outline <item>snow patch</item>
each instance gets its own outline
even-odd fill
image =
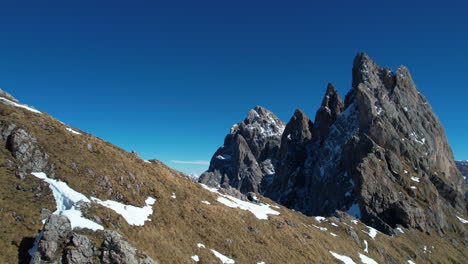
[[[203,200],[203,201],[200,202],[207,205],[211,205],[211,203],[207,201]]]
[[[419,182],[421,180],[417,177],[411,176],[411,180],[417,182]]]
[[[315,225],[311,225],[314,227],[322,231],[327,231],[328,229],[324,227],[320,227]]]
[[[365,246],[364,252],[369,253],[368,250],[368,243],[365,239],[364,241],[363,239]]]
[[[172,199],[176,199],[176,194],[174,193],[172,193],[171,197]]]
[[[81,135],[83,134],[79,132],[74,130],[71,128],[67,127],[66,130],[74,134]]]
[[[467,224],[468,222],[468,221],[458,216],[456,216],[460,221],[461,222],[464,224]]]
[[[401,233],[405,233],[404,232],[402,228],[396,228],[397,231]]]
[[[42,172],[32,172],[31,174],[36,177],[48,183],[53,193],[56,203],[56,211],[53,213],[57,215],[62,215],[66,216],[69,220],[71,224],[72,229],[79,228],[86,228],[90,229],[94,231],[104,229],[102,226],[90,220],[83,217],[81,212],[78,207],[76,209],[76,204],[81,201],[86,203],[90,203],[90,200],[84,195],[76,191],[71,188],[64,182],[53,179],[48,178],[46,174]]]
[[[191,259],[196,262],[199,262],[199,257],[196,255],[192,256],[191,255]]]
[[[122,216],[126,220],[128,224],[138,226],[143,226],[146,221],[151,221],[148,216],[152,215],[153,211],[152,207],[156,200],[152,197],[148,197],[145,201],[146,206],[142,207],[138,207],[130,205],[122,204],[122,203],[110,200],[102,201],[99,198],[91,197],[92,201],[97,203],[114,211]]]
[[[331,223],[332,226],[338,227],[339,226],[335,223]]]
[[[369,257],[363,254],[359,253],[359,257],[360,257],[362,263],[365,264],[379,264],[376,261]]]
[[[343,255],[338,254],[332,251],[328,251],[332,254],[332,256],[341,261],[345,264],[356,264],[351,258]]]
[[[326,221],[326,218],[321,216],[316,216],[315,219],[317,222],[321,223],[322,221]]]
[[[205,245],[201,243],[197,243],[197,247],[200,248],[205,248]]]
[[[224,255],[213,249],[211,249],[212,253],[219,259],[220,259],[223,264],[233,264],[236,262],[232,259],[231,259]]]
[[[336,237],[339,236],[334,233],[330,232],[330,236],[331,235],[335,237]]]
[[[352,220],[350,221],[356,225],[358,224],[358,220]]]
[[[368,232],[362,231],[367,234],[373,239],[375,239],[376,236],[378,232],[377,230],[373,228],[368,226],[369,230]]]
[[[246,210],[251,212],[253,214],[259,219],[264,220],[268,219],[268,215],[279,215],[280,213],[270,208],[269,204],[259,203],[253,203],[244,201],[229,195],[222,194],[217,191],[217,189],[208,187],[208,186],[201,184],[202,187],[218,195],[217,201],[229,207],[234,208],[238,208],[242,210]]]
[[[1,101],[5,104],[12,106],[19,107],[17,108],[22,108],[35,113],[41,114],[41,112],[31,107],[21,104],[14,102],[3,97],[0,97],[0,101]]]
[[[416,132],[411,132],[413,133],[410,133],[409,137],[414,141],[418,143],[423,145],[424,143],[425,145],[426,140],[425,138],[418,136]]]
[[[417,189],[417,187],[415,186],[410,186],[411,189]]]
[[[410,260],[408,260],[406,261],[410,264],[416,264],[416,263]]]

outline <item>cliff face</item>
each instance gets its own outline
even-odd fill
[[[268,159],[278,161],[274,163],[275,175],[260,188],[264,194],[281,204],[309,215],[333,215],[336,209],[344,211],[383,231],[391,233],[398,226],[411,227],[426,231],[433,230],[442,234],[449,228],[447,220],[456,211],[466,213],[466,201],[464,200],[462,178],[454,163],[452,151],[447,141],[444,130],[426,99],[417,89],[408,70],[402,65],[395,71],[381,67],[362,52],[354,60],[352,72],[352,87],[343,101],[334,87],[329,83],[321,106],[317,111],[314,124],[300,109],[296,111],[283,132],[280,144],[275,137],[275,146],[280,146],[275,156]],[[237,169],[236,164],[229,164],[229,169],[238,171],[235,178],[243,179],[242,171],[259,171],[257,164],[243,165],[242,170]],[[219,164],[212,161],[209,171],[218,171]],[[237,182],[230,180],[231,185],[244,192],[245,188],[238,188]],[[257,173],[256,182],[261,182],[262,173]],[[260,189],[248,189],[255,192]]]

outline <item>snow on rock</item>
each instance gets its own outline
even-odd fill
[[[225,160],[231,160],[231,156],[227,154],[221,154],[223,155],[218,155],[217,154],[216,159]]]
[[[362,263],[365,264],[379,264],[376,261],[369,257],[363,254],[359,253],[359,257],[360,257]]]
[[[193,255],[195,256],[191,256],[191,259],[195,262],[199,262],[199,259],[198,255]]]
[[[197,246],[199,248],[205,248],[205,245],[201,243],[198,243]]]
[[[211,249],[212,253],[224,264],[233,264],[236,262],[232,259],[231,259],[224,255],[213,249]]]
[[[329,251],[333,256],[334,257],[339,260],[343,262],[345,264],[356,264],[351,258],[343,255],[338,254],[332,251]]]
[[[76,207],[77,203],[81,201],[86,203],[90,203],[90,200],[84,195],[76,191],[71,188],[64,182],[53,179],[48,178],[46,174],[42,172],[32,172],[31,174],[40,179],[48,183],[53,193],[56,203],[56,210],[54,214],[66,216],[69,220],[71,224],[72,229],[79,228],[87,228],[95,231],[104,229],[102,226],[90,220],[83,217],[81,211]]]
[[[468,222],[468,221],[458,216],[456,216],[460,221],[461,222],[464,224],[467,224]]]
[[[401,233],[405,233],[404,232],[402,228],[396,228],[397,231]]]
[[[421,180],[417,177],[411,176],[411,180],[417,182],[419,182]]]
[[[376,236],[378,232],[377,230],[373,228],[368,226],[369,230],[368,232],[362,231],[367,234],[373,239],[375,239]]]
[[[14,106],[20,108],[22,108],[35,113],[41,114],[41,112],[31,107],[14,102],[3,97],[0,97],[0,101],[7,105]]]
[[[66,130],[74,134],[81,135],[83,134],[79,132],[74,130],[71,128],[67,127]]]
[[[114,211],[122,216],[126,220],[128,224],[138,226],[143,226],[146,221],[151,221],[148,216],[152,215],[153,211],[152,207],[156,200],[150,196],[145,200],[146,206],[142,207],[137,207],[135,206],[122,204],[122,203],[110,200],[102,201],[92,196],[92,201],[97,203]]]
[[[219,193],[217,189],[211,188],[207,186],[202,184],[202,187],[218,195],[217,201],[229,207],[234,208],[238,208],[242,210],[246,210],[251,212],[253,214],[259,219],[264,220],[268,219],[268,215],[279,215],[280,213],[270,208],[269,204],[259,203],[253,203],[241,200],[232,196],[227,195]]]

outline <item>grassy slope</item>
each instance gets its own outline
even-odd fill
[[[269,263],[337,263],[328,250],[349,256],[359,263],[358,252],[364,253],[345,232],[345,228],[351,226],[362,240],[367,240],[369,244],[369,256],[381,263],[386,263],[380,253],[383,249],[403,264],[408,258],[418,263],[464,263],[468,255],[461,242],[454,246],[436,236],[408,230],[402,235],[391,237],[379,233],[375,240],[362,231],[367,231],[367,227],[361,224],[355,225],[349,222],[339,223],[337,228],[330,224],[331,219],[325,223],[319,223],[314,219],[281,207],[279,216],[272,216],[267,220],[258,220],[250,212],[229,208],[217,202],[215,194],[211,193],[181,174],[156,161],[150,164],[111,144],[89,134],[75,135],[65,130],[66,126],[46,114],[35,114],[25,110],[0,104],[0,120],[16,124],[35,136],[50,156],[50,162],[54,163],[56,177],[66,182],[74,189],[88,196],[121,201],[128,204],[142,206],[149,195],[157,199],[151,220],[142,227],[130,226],[120,216],[105,208],[94,204],[87,216],[98,215],[106,228],[118,230],[132,243],[161,263],[193,263],[189,256],[198,255],[201,263],[218,263],[209,249],[214,249],[234,259],[238,263],[255,263],[260,260]],[[51,192],[45,184],[31,176],[24,180],[17,179],[13,168],[7,166],[7,160],[15,161],[10,152],[2,146],[0,158],[0,235],[0,263],[17,263],[25,260],[24,253],[31,245],[33,238],[42,225],[39,217],[41,208],[49,208],[54,211],[55,205]],[[311,225],[327,227],[329,231],[321,231]],[[197,243],[205,243],[206,249],[197,248]],[[208,200],[212,205],[201,204],[201,200]],[[451,219],[452,223],[461,226],[457,219]],[[87,144],[92,144],[93,152],[88,151]],[[424,245],[433,252],[424,253]],[[330,232],[336,233],[338,237],[331,236]],[[172,193],[177,195],[176,199],[171,198]],[[113,192],[108,191],[111,184]],[[97,232],[95,239],[100,240]]]

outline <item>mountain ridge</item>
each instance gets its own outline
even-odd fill
[[[33,249],[33,263],[152,263],[148,258],[159,263],[221,263],[226,261],[240,263],[340,263],[340,259],[346,258],[358,263],[365,263],[363,259],[384,263],[404,263],[410,260],[419,263],[463,263],[466,258],[464,232],[466,213],[456,213],[448,218],[451,228],[442,236],[426,233],[411,227],[398,227],[396,233],[390,236],[380,232],[345,213],[337,211],[335,217],[310,217],[288,209],[257,193],[242,194],[238,189],[214,189],[199,184],[155,159],[147,161],[110,143],[55,119],[46,113],[16,102],[0,100],[0,132],[2,144],[0,159],[0,235],[0,263],[30,263],[29,250]],[[73,215],[61,212],[53,187],[49,182],[59,183],[84,196],[65,205],[64,211],[81,212],[81,217],[99,224],[104,230],[76,227],[72,227]],[[306,128],[290,138],[306,142],[312,133],[308,119],[298,110],[299,127]],[[152,209],[145,218],[140,218],[137,225],[128,219],[124,208]],[[269,157],[269,152],[252,152],[248,139],[244,139],[245,149],[240,151],[246,158]],[[258,136],[263,126],[253,128],[250,135]],[[279,136],[275,133],[269,133],[275,141]],[[261,173],[270,167],[259,167]],[[278,145],[268,145],[269,151],[274,148]],[[254,153],[266,153],[255,157]],[[156,199],[153,204],[149,197]]]
[[[426,232],[432,231],[442,233],[447,227],[445,215],[452,214],[451,210],[466,212],[466,201],[462,195],[464,187],[461,183],[461,177],[455,165],[452,152],[446,138],[444,130],[426,99],[417,89],[406,66],[399,66],[395,72],[388,68],[381,67],[365,53],[359,53],[353,61],[352,78],[352,87],[345,97],[343,102],[332,84],[328,84],[321,106],[317,111],[314,124],[301,110],[296,110],[281,138],[280,148],[275,169],[276,173],[262,193],[281,204],[309,215],[333,215],[335,210],[352,211],[368,224],[390,234],[399,226],[411,226]],[[300,136],[293,140],[290,136],[296,134]],[[214,163],[209,170],[216,170]]]

